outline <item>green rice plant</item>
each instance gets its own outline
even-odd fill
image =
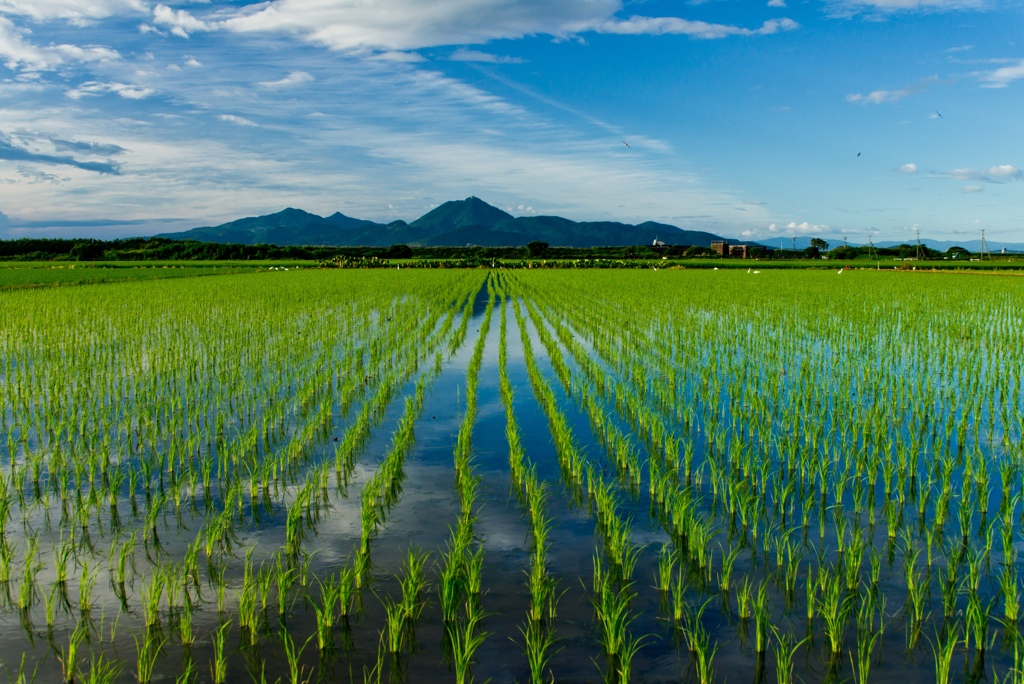
[[[35,667],[30,676],[26,671],[25,667],[26,663],[27,653],[23,651],[17,672],[12,673],[5,662],[0,662],[0,666],[4,669],[9,684],[34,684],[36,678],[38,673],[38,663]],[[1,488],[4,483],[0,483]]]
[[[776,677],[778,684],[794,684],[794,662],[797,650],[806,642],[808,638],[798,641],[790,632],[780,632],[773,624],[772,629],[775,636],[775,644],[773,649],[776,665]]]
[[[61,539],[59,545],[54,547],[52,554],[54,560],[55,580],[57,584],[65,585],[69,577],[69,568],[72,562],[76,560],[76,549],[71,538],[65,538],[62,530]]]
[[[826,636],[830,644],[833,657],[841,653],[847,615],[851,596],[845,595],[843,582],[839,573],[835,572],[822,571],[819,577],[821,596],[818,600],[818,609],[824,622],[824,628]]]
[[[1016,625],[1019,618],[1019,582],[1016,569],[1013,566],[1005,565],[1000,576],[1000,592],[1003,598],[1005,623],[1012,625]]]
[[[816,594],[817,584],[814,580],[813,566],[808,563],[807,574],[805,582],[806,600],[805,606],[807,619],[809,623],[814,619],[817,602]],[[819,573],[819,581],[820,579],[820,571]]]
[[[408,620],[417,620],[424,607],[423,594],[427,589],[427,583],[425,573],[425,569],[429,554],[420,550],[414,550],[410,547],[403,561],[402,574],[400,578],[400,582],[402,589],[402,607]]]
[[[656,587],[659,592],[666,593],[671,589],[673,573],[676,563],[676,552],[673,546],[668,543],[664,543],[659,553],[658,560],[658,565],[656,577]]]
[[[359,589],[363,588],[364,584],[370,576],[371,561],[369,551],[361,552],[357,550],[354,556],[353,571],[353,577],[355,589]]]
[[[630,633],[612,661],[616,681],[625,683],[630,681],[632,666],[632,661],[646,640],[647,635],[637,638]]]
[[[82,644],[87,637],[88,629],[84,623],[78,623],[69,635],[67,645],[61,648],[57,654],[57,659],[62,671],[62,682],[72,682],[78,667],[78,652]]]
[[[282,554],[275,554],[274,577],[277,591],[278,613],[279,619],[283,620],[287,612],[288,604],[288,595],[297,578],[298,572],[297,568],[283,558]]]
[[[195,663],[189,656],[185,661],[182,671],[175,680],[175,684],[193,684],[195,681]]]
[[[601,642],[606,655],[611,656],[620,652],[624,647],[628,638],[628,629],[634,618],[630,613],[630,602],[632,598],[632,594],[629,584],[616,590],[608,581],[602,586],[598,589],[597,594],[592,600],[601,630]]]
[[[519,629],[524,639],[524,649],[530,671],[530,684],[542,684],[544,680],[544,672],[553,654],[552,649],[556,641],[553,630],[539,622],[531,619],[527,621],[525,629],[521,627]]]
[[[933,653],[935,665],[936,684],[946,684],[950,682],[952,658],[959,640],[958,635],[958,626],[955,622],[943,635],[937,634],[933,646]]]
[[[470,684],[473,680],[471,673],[471,666],[474,661],[476,652],[490,634],[486,632],[478,631],[479,623],[483,616],[474,610],[463,624],[447,624],[446,629],[450,639],[456,684]]]
[[[724,593],[728,593],[731,586],[731,578],[735,562],[739,556],[741,549],[737,546],[731,548],[727,554],[723,547],[722,552],[722,567],[719,576],[719,588]]]
[[[61,604],[62,598],[60,595],[60,586],[54,583],[49,594],[44,595],[45,605],[45,618],[48,629],[52,631],[56,616],[56,607]]]
[[[694,641],[694,648],[696,673],[698,684],[712,684],[715,678],[713,661],[719,647],[716,641],[714,646],[710,646],[710,636],[705,630],[697,635]]]
[[[352,566],[346,565],[339,570],[337,579],[338,599],[337,601],[339,613],[342,617],[347,617],[350,612],[353,598],[356,592],[356,571]]]
[[[136,647],[136,679],[139,684],[147,684],[152,681],[157,660],[166,642],[166,638],[151,630],[146,630],[141,639],[136,635],[132,634]]]
[[[193,631],[192,610],[191,602],[186,601],[178,613],[178,634],[183,646],[189,647],[194,644],[195,638]]]
[[[870,680],[869,676],[873,651],[881,634],[864,629],[857,632],[857,649],[856,657],[851,649],[849,654],[854,677],[855,684],[867,684]]]
[[[386,597],[383,601],[386,615],[385,630],[388,653],[397,654],[403,650],[405,639],[407,614],[403,605]]]
[[[123,669],[123,664],[119,661],[106,660],[102,654],[97,657],[93,657],[90,661],[89,669],[85,672],[80,674],[80,681],[84,684],[113,684],[119,677]]]
[[[939,584],[943,603],[944,617],[949,618],[953,616],[956,612],[956,602],[963,584],[959,583],[955,575],[957,566],[951,565],[949,571],[950,577],[944,582],[940,577]]]
[[[230,619],[220,624],[218,628],[213,631],[211,635],[211,640],[213,647],[213,660],[210,667],[211,671],[211,676],[214,684],[222,684],[227,681],[227,657],[225,653],[225,646],[227,633],[230,627],[231,621]]]
[[[465,586],[468,592],[472,596],[479,596],[482,589],[482,573],[484,557],[484,548],[481,543],[477,548],[475,552],[467,554],[464,561],[465,575]]]
[[[23,563],[23,572],[16,605],[23,614],[27,614],[36,601],[36,584],[35,579],[38,572],[41,568],[41,564],[37,562],[38,550],[37,537],[29,537],[26,553]]]
[[[141,595],[144,623],[147,628],[152,628],[160,623],[161,600],[166,582],[164,578],[164,573],[158,569],[155,569],[151,575],[148,583],[144,584],[141,591]]]
[[[759,587],[757,597],[754,604],[755,630],[756,652],[760,654],[765,652],[768,647],[770,622],[771,617],[768,605],[768,586],[767,582],[762,582]]]
[[[753,586],[750,576],[745,576],[742,583],[740,583],[737,593],[737,599],[738,615],[741,620],[747,620],[751,618],[753,614]]]
[[[4,537],[0,536],[0,584],[7,585],[11,579],[17,545],[11,543]]]
[[[282,627],[279,631],[279,635],[285,655],[285,659],[288,667],[288,681],[292,684],[308,684],[311,674],[307,674],[307,667],[301,664],[301,656],[315,635],[312,635],[305,641],[301,647],[297,647],[288,630]]]
[[[967,606],[965,613],[966,621],[966,628],[964,640],[964,648],[969,650],[971,638],[973,635],[976,651],[981,652],[985,651],[988,637],[988,626],[994,601],[984,604],[976,591],[970,591]]]
[[[456,619],[462,598],[464,583],[462,564],[463,551],[461,546],[453,535],[453,540],[449,542],[449,549],[441,554],[444,562],[441,574],[441,581],[438,587],[439,598],[442,610],[443,619],[446,623],[452,622]]]

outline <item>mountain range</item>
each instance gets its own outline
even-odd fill
[[[921,237],[921,244],[937,251],[944,252],[955,245],[973,252],[979,252],[981,248],[981,239],[967,239],[959,241],[939,240]],[[1024,251],[1024,243],[1016,243],[987,240],[988,249],[994,254],[1004,248],[1009,252],[1019,253]],[[792,237],[761,239],[759,243],[772,248],[788,250],[793,248],[794,244]],[[915,245],[915,238],[911,237],[903,241],[879,241],[874,243],[875,248],[887,248],[896,247],[903,244]],[[809,247],[812,238],[808,236],[800,236],[795,239],[795,248],[801,250]],[[826,238],[831,249],[842,245],[842,239]],[[848,244],[852,247],[867,247],[867,243],[850,240]]]
[[[219,226],[194,228],[183,232],[160,234],[166,238],[220,243],[294,245],[356,246],[389,246],[395,244],[407,244],[411,246],[521,246],[533,241],[542,241],[554,246],[581,247],[604,246],[624,246],[650,244],[657,238],[669,245],[692,245],[709,247],[712,241],[724,239],[709,232],[686,230],[671,225],[649,221],[636,225],[608,221],[578,222],[555,216],[532,216],[516,217],[475,197],[446,202],[410,223],[401,220],[386,224],[354,218],[338,213],[323,217],[293,207],[270,215],[239,219]]]

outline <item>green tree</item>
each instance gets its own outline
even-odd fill
[[[384,255],[385,258],[398,259],[405,259],[412,258],[413,254],[412,248],[405,244],[394,244],[385,250]]]
[[[816,248],[820,252],[827,252],[829,248],[829,243],[821,238],[813,237],[815,238],[811,238],[810,245],[812,248]]]
[[[531,257],[539,257],[545,254],[549,247],[549,243],[541,241],[531,241],[526,246]]]

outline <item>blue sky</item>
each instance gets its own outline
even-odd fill
[[[0,0],[0,232],[10,237],[38,235],[126,236],[176,230],[294,207],[384,221],[415,218],[443,201],[475,195],[516,215],[556,214],[579,220],[656,221],[766,241],[813,235],[856,242],[911,239],[916,230],[933,239],[977,239],[984,228],[990,240],[1024,243],[1024,3],[1005,0],[702,0],[558,0],[197,0],[159,3],[148,0]]]

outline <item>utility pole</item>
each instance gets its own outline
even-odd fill
[[[880,261],[878,258],[877,253],[873,245],[873,241],[871,236],[869,234],[869,259],[872,258],[876,259],[878,261],[876,270],[880,270]]]
[[[982,233],[980,255],[980,259],[983,260],[987,254],[989,260],[991,261],[991,254],[989,250],[985,236],[985,231],[983,228],[981,232]]]
[[[916,233],[916,260],[920,261],[922,257],[922,247],[920,239],[920,233],[919,229],[915,231]]]

